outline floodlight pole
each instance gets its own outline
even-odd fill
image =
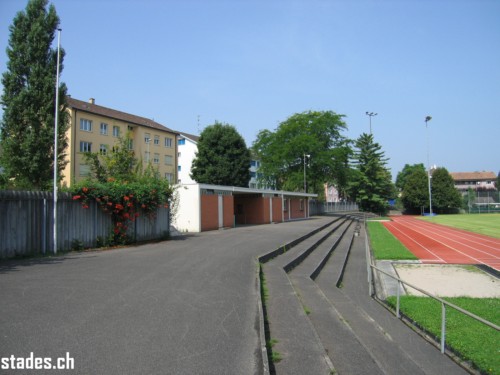
[[[372,117],[377,115],[377,113],[371,112],[366,111],[366,115],[369,116],[370,132],[371,135],[372,133],[372,127],[371,123]]]
[[[433,118],[430,116],[426,116],[425,121],[426,125],[427,141],[427,154],[428,174],[428,181],[429,201],[429,215],[432,216],[432,202],[431,181],[431,170],[429,154],[429,137],[428,122]]]
[[[56,72],[55,116],[54,135],[54,164],[53,171],[54,169],[53,182],[53,253],[57,255],[57,206],[58,184],[58,129],[59,107],[59,76],[60,54],[60,45],[61,29],[57,29],[58,31],[57,61]]]
[[[304,153],[303,157],[304,167],[304,192],[307,193],[306,176],[306,157],[310,158],[310,155]]]

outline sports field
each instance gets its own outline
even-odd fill
[[[482,264],[487,265],[496,270],[500,270],[500,239],[442,225],[423,221],[414,216],[394,216],[391,221],[383,223],[386,228],[397,238],[416,256],[424,263],[459,264]]]
[[[500,214],[496,213],[497,214],[472,214],[450,215],[439,215],[432,217],[418,217],[421,219],[433,223],[445,225],[486,235],[498,238],[500,238]]]

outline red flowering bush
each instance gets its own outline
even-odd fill
[[[90,200],[97,202],[101,209],[111,216],[114,228],[109,242],[112,244],[121,244],[131,242],[127,233],[130,223],[134,222],[139,215],[145,215],[152,219],[154,218],[158,208],[162,206],[166,206],[172,195],[172,189],[166,180],[151,178],[145,178],[138,181],[130,182],[119,182],[111,179],[105,183],[92,180],[88,180],[80,183],[73,188],[73,200],[77,200],[81,202],[83,208],[88,208]]]

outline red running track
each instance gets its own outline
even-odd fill
[[[488,265],[496,270],[500,270],[500,239],[495,238],[424,221],[411,216],[395,216],[390,218],[394,221],[384,222],[385,227],[397,238],[416,256],[424,263],[478,264]]]

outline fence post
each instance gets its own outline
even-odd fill
[[[398,279],[397,292],[397,302],[396,311],[396,315],[398,319],[401,317],[400,314],[400,291],[401,283]]]
[[[445,346],[446,326],[446,307],[444,303],[443,302],[441,303],[442,307],[442,313],[441,332],[441,353],[444,354],[445,352]]]

